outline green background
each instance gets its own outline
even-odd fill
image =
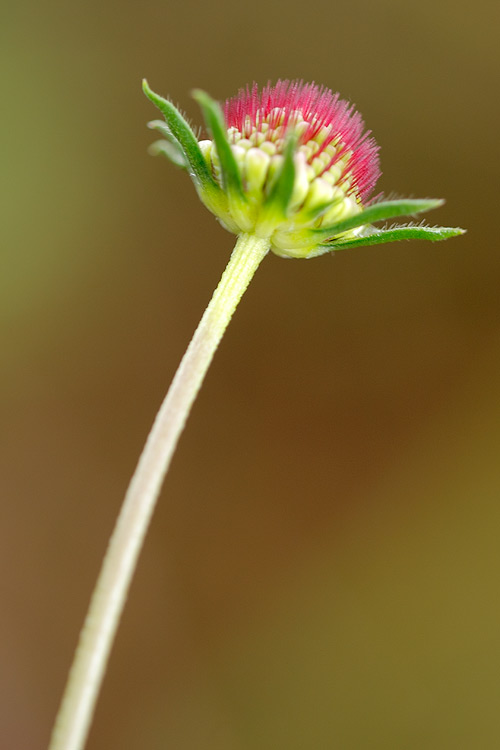
[[[424,0],[417,5],[386,0],[345,3],[317,2],[121,2],[4,3],[0,25],[1,131],[1,313],[0,746],[9,750],[45,748],[83,615],[120,502],[156,409],[233,246],[233,239],[199,203],[187,175],[145,152],[153,137],[144,125],[157,114],[140,90],[141,77],[202,123],[189,91],[198,86],[221,100],[248,82],[300,77],[327,85],[356,103],[381,147],[381,190],[417,197],[446,197],[446,206],[428,217],[432,223],[466,226],[468,235],[442,244],[407,243],[362,249],[305,262],[266,257],[228,331],[183,436],[144,550],[112,656],[88,746],[89,750],[277,750],[474,750],[500,747],[500,460],[500,325],[498,240],[499,16],[494,3]]]

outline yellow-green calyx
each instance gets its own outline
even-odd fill
[[[202,108],[210,138],[198,140],[187,122],[173,104],[154,93],[144,81],[144,91],[166,118],[149,124],[164,136],[153,148],[189,172],[200,198],[226,229],[237,234],[246,233],[268,240],[272,251],[281,256],[309,258],[341,248],[380,243],[415,237],[436,240],[462,233],[458,228],[431,227],[413,224],[377,229],[372,223],[405,215],[414,215],[442,204],[437,200],[401,200],[366,202],[379,174],[377,146],[365,131],[361,118],[350,106],[328,90],[300,82],[279,81],[274,87],[269,85],[260,92],[255,85],[225,103],[224,110],[204,92],[195,91],[194,95]]]

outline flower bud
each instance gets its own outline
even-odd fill
[[[404,215],[413,215],[440,206],[442,201],[404,199],[388,201],[368,199],[380,174],[377,144],[365,129],[361,117],[353,107],[326,88],[297,81],[279,81],[275,86],[269,84],[260,91],[256,84],[240,91],[238,95],[226,101],[222,108],[203,91],[193,92],[205,116],[209,139],[197,140],[193,131],[172,103],[155,94],[144,81],[144,92],[165,116],[166,125],[156,120],[151,125],[166,139],[155,144],[154,152],[164,155],[189,172],[200,198],[226,229],[237,234],[248,233],[268,240],[270,249],[284,257],[313,257],[339,248],[397,240],[415,237],[436,240],[462,233],[458,228],[427,227],[413,224],[377,229],[372,223]]]

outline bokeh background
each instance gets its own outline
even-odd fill
[[[453,0],[326,2],[159,1],[11,2],[3,3],[0,31],[1,128],[1,487],[0,746],[6,750],[45,748],[86,606],[122,496],[158,405],[232,249],[233,239],[198,202],[188,177],[145,151],[153,136],[144,125],[157,114],[139,89],[142,76],[202,122],[189,91],[198,86],[223,100],[249,81],[299,77],[325,84],[356,103],[381,146],[383,191],[446,198],[448,202],[429,221],[468,227],[467,236],[441,244],[407,243],[345,252],[308,262],[266,258],[227,333],[182,438],[144,549],[112,657],[88,745],[89,750],[255,750],[319,748],[342,750],[486,750],[500,747],[500,460],[500,264],[496,231],[498,207],[498,8],[494,3]]]

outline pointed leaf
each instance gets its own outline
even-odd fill
[[[293,134],[287,141],[284,151],[282,162],[272,181],[269,193],[262,206],[257,222],[257,231],[261,236],[271,235],[276,227],[287,218],[288,210],[294,189],[295,177],[295,170],[294,157],[297,139]]]
[[[177,166],[187,169],[189,165],[183,150],[178,141],[173,135],[168,126],[164,121],[158,120],[148,122],[148,128],[158,131],[162,135],[165,140],[160,140],[153,143],[148,150],[151,155],[155,156],[160,154],[164,156]]]
[[[147,123],[147,127],[151,129],[159,132],[166,140],[179,146],[180,149],[179,142],[172,133],[172,132],[166,123],[162,120],[154,120]]]
[[[343,199],[339,198],[332,202],[331,200],[323,202],[310,208],[302,208],[299,215],[299,222],[305,224],[312,224],[323,216],[328,211],[336,205],[341,204]]]
[[[173,135],[170,129],[166,123],[162,120],[154,120],[147,123],[147,127],[153,130],[157,130],[163,137],[172,142],[178,143],[177,139]]]
[[[171,142],[177,142],[185,157],[193,177],[203,189],[219,189],[210,172],[200,149],[195,135],[188,123],[174,105],[151,90],[145,78],[143,84],[143,90],[146,95],[164,115],[170,135],[167,139]]]
[[[327,227],[322,227],[312,232],[319,242],[321,237],[326,239],[331,236],[335,235],[366,224],[372,224],[378,221],[391,219],[400,216],[409,216],[418,214],[438,207],[443,205],[444,201],[437,199],[402,199],[398,200],[379,202],[367,207],[357,214]]]
[[[295,171],[294,156],[297,143],[297,137],[292,135],[287,141],[284,151],[284,159],[280,169],[275,179],[265,203],[274,209],[277,208],[283,217],[287,215],[287,210],[291,200],[294,187],[295,177]]]
[[[387,243],[403,240],[417,239],[435,241],[441,241],[456,236],[464,234],[466,230],[456,227],[434,227],[414,225],[404,225],[380,230],[376,229],[371,233],[364,236],[343,240],[341,239],[320,245],[317,250],[313,251],[308,257],[313,257],[327,252],[356,247]]]
[[[250,231],[253,227],[254,221],[250,213],[248,202],[244,192],[240,170],[228,140],[223,113],[218,103],[210,97],[207,93],[200,90],[196,90],[191,93],[201,107],[207,127],[215,143],[220,165],[223,187],[229,206],[229,211],[239,228],[244,231]]]
[[[240,172],[226,135],[226,129],[223,114],[218,103],[211,98],[207,93],[200,90],[196,90],[191,93],[201,107],[206,123],[207,127],[211,134],[215,143],[220,164],[224,188],[230,193],[236,194],[242,198],[244,197]]]
[[[164,140],[158,140],[149,146],[148,151],[151,155],[156,156],[160,155],[165,157],[175,165],[183,169],[188,169],[188,164],[184,154],[181,149],[177,145],[170,141]]]
[[[357,214],[327,226],[305,231],[301,229],[295,230],[290,230],[280,233],[280,243],[282,247],[292,247],[301,248],[334,240],[335,236],[355,228],[367,225],[366,230],[375,221],[385,220],[399,216],[416,214],[442,205],[443,201],[434,199],[424,199],[420,200],[410,199],[401,199],[376,203],[364,209]],[[320,208],[324,210],[324,203]]]

